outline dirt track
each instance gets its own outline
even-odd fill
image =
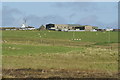
[[[35,69],[27,68],[29,69],[24,68],[26,69],[3,69],[2,74],[3,72],[3,78],[55,78],[53,77],[57,78],[55,77],[60,78],[107,78],[105,77],[110,78],[116,78],[118,74],[116,73],[103,72],[95,71],[87,71],[73,70],[69,70],[59,69],[61,70],[53,69],[46,70],[40,69]]]

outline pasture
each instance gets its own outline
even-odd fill
[[[87,77],[117,77],[118,71],[118,32],[67,32],[47,31],[2,31],[2,57],[3,73],[3,77],[13,77],[11,78],[18,77],[39,77],[43,78],[56,77],[66,77],[64,78],[72,77],[76,78]]]

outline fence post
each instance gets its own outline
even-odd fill
[[[55,44],[55,40],[53,40],[53,47]]]
[[[69,47],[70,45],[70,39],[69,41]]]
[[[42,43],[42,38],[41,40],[41,45]]]

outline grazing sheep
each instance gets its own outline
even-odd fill
[[[3,43],[7,43],[7,41],[5,40],[3,40]]]

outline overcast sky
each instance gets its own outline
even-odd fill
[[[88,25],[97,26],[100,28],[105,28],[109,27],[116,28],[118,27],[118,3],[116,2],[3,2],[2,5],[2,25],[5,26],[13,26],[20,27],[23,22],[23,19],[26,18],[27,20],[27,24],[36,27],[38,27],[43,24],[44,25],[49,23],[62,24],[75,24]]]

